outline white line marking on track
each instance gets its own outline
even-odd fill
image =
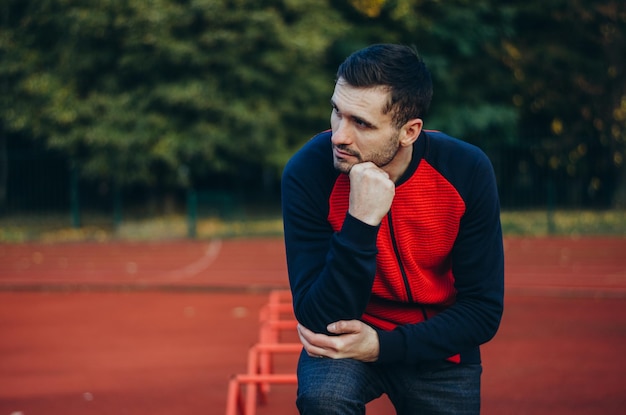
[[[223,242],[219,239],[215,239],[210,242],[202,256],[197,260],[180,269],[170,271],[165,274],[166,277],[171,280],[181,280],[193,277],[205,270],[215,261],[218,256]]]

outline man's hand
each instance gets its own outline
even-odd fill
[[[349,175],[350,179],[349,211],[350,215],[370,225],[375,226],[379,225],[383,218],[390,209],[395,193],[395,185],[387,173],[371,162],[358,163],[352,167]]]
[[[349,358],[365,362],[373,362],[378,359],[379,351],[379,343],[378,336],[375,330],[371,327],[359,320],[342,320],[330,324],[326,329],[331,333],[336,334],[332,336],[313,332],[300,324],[299,323],[297,328],[300,339],[309,356],[314,357],[324,357],[336,359]]]

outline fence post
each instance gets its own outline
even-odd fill
[[[548,178],[546,186],[547,186],[547,231],[549,235],[553,235],[556,231],[556,228],[554,220],[555,202],[556,197],[555,192],[555,187],[554,182],[552,178]]]
[[[188,238],[195,238],[197,234],[196,228],[197,218],[197,194],[194,189],[189,188],[187,194],[187,211],[188,233]]]
[[[75,162],[73,162],[71,167],[70,176],[70,199],[71,219],[73,228],[80,228],[81,224],[80,212],[79,191],[78,169]]]
[[[115,229],[119,229],[122,221],[122,211],[123,207],[121,187],[119,181],[120,180],[115,179],[113,185],[114,186],[113,193],[113,207],[114,225]]]

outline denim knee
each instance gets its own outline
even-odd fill
[[[365,364],[349,359],[334,360],[330,359],[316,359],[303,355],[300,360],[298,368],[298,394],[296,403],[300,413],[308,415],[315,414],[341,414],[345,415],[352,414],[365,414],[365,404],[376,394],[373,390],[373,386]]]
[[[360,415],[365,414],[365,405],[361,402],[353,400],[346,396],[340,396],[336,394],[327,395],[329,394],[316,393],[310,390],[305,393],[298,394],[296,404],[300,414],[307,415],[321,414],[322,415],[345,415],[349,414]]]

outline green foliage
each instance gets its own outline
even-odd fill
[[[178,172],[191,171],[191,178],[223,172],[236,176],[241,165],[254,165],[272,169],[277,175],[295,145],[293,133],[297,122],[304,119],[306,128],[326,117],[326,101],[331,83],[318,68],[331,41],[345,29],[335,13],[319,1],[230,1],[114,0],[103,2],[80,0],[34,1],[14,0],[6,7],[9,16],[2,26],[2,76],[8,83],[10,100],[0,108],[3,125],[11,132],[45,141],[47,146],[61,150],[72,158],[86,176],[115,179],[118,183],[154,183],[159,181],[188,186],[189,176]]]
[[[504,195],[521,191],[516,182],[541,191],[547,178],[557,181],[560,200],[604,207],[626,205],[626,4],[618,0],[547,0],[542,2],[481,0],[116,0],[5,0],[0,7],[0,146],[6,146],[6,140],[30,140],[68,156],[84,177],[117,182],[122,185],[167,186],[174,188],[212,184],[218,177],[228,184],[249,180],[244,186],[258,187],[268,179],[276,183],[285,161],[311,134],[328,127],[328,102],[337,65],[352,51],[372,43],[395,42],[415,45],[433,72],[435,87],[434,101],[425,124],[483,147],[494,159]],[[516,155],[510,166],[501,160],[503,153]]]
[[[437,1],[411,0],[385,1],[379,14],[371,19],[351,12],[349,7],[345,9],[344,16],[360,29],[351,31],[339,41],[338,55],[343,55],[371,43],[386,42],[396,42],[414,45],[425,60],[432,72],[435,90],[430,113],[426,120],[426,127],[443,130],[452,135],[485,147],[493,146],[503,142],[514,142],[516,135],[517,112],[510,98],[512,89],[509,71],[498,59],[502,38],[512,32],[511,11],[505,7],[495,7],[492,0],[469,1],[465,0]],[[358,4],[378,4],[378,1],[350,2]]]
[[[532,148],[533,164],[547,176],[557,177],[565,182],[581,184],[571,192],[574,199],[605,200],[605,205],[626,206],[626,3],[618,0],[598,1],[547,0],[540,3],[521,1],[510,2],[515,9],[515,35],[505,40],[502,60],[511,70],[514,88],[512,98],[518,109],[521,121],[519,132],[526,146]]]
[[[552,236],[585,237],[601,235],[620,237],[626,237],[626,211],[619,209],[613,210],[557,210],[553,212],[547,212],[542,210],[520,211],[502,211],[501,219],[504,236],[528,236],[539,237]]]

